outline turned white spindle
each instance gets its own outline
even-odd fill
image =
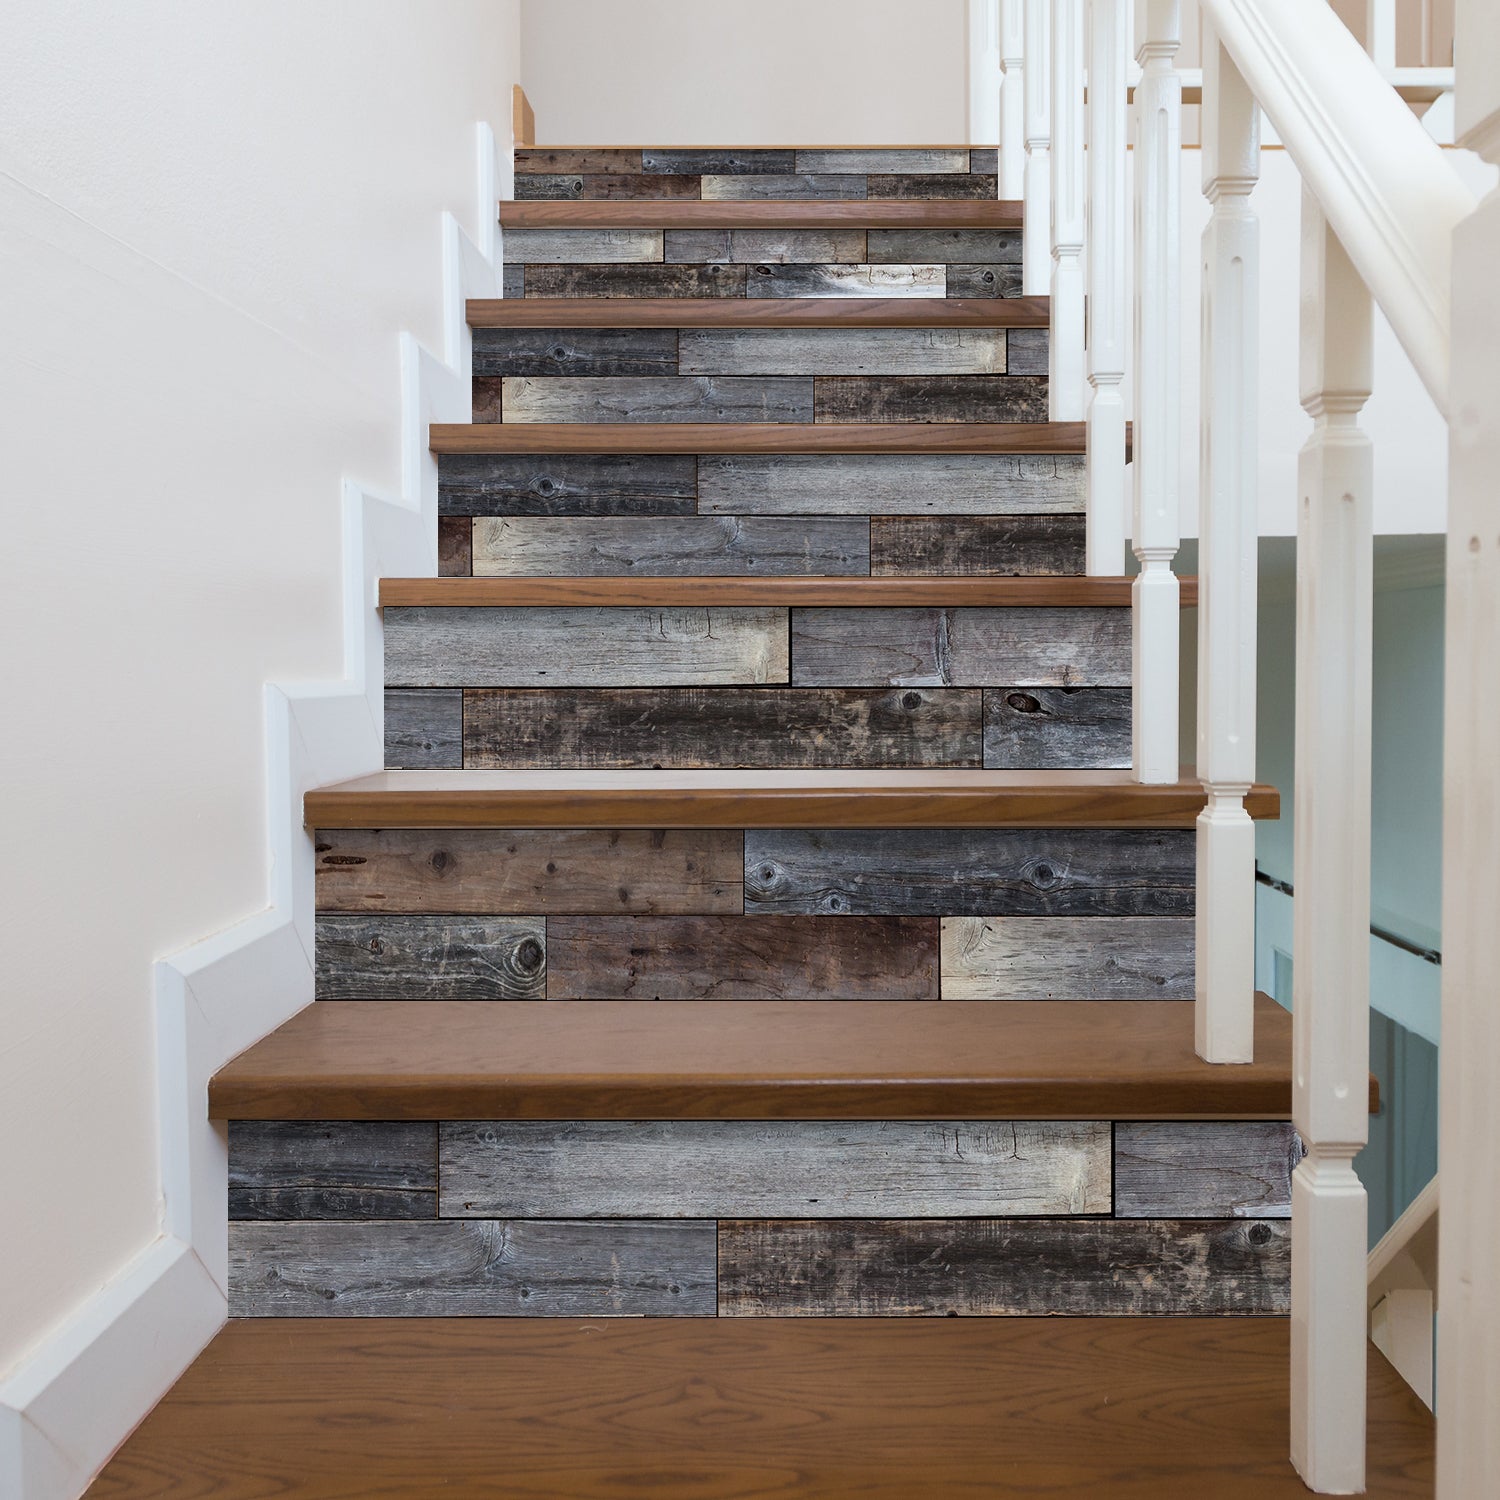
[[[1172,566],[1180,541],[1181,345],[1181,78],[1174,65],[1181,34],[1180,0],[1136,0],[1137,59],[1142,70],[1135,89],[1134,232],[1135,249],[1133,491],[1132,547],[1140,568],[1133,585],[1133,767],[1137,781],[1169,784],[1179,776],[1179,584]]]
[[[1318,1493],[1355,1494],[1364,1488],[1367,1300],[1363,1272],[1367,1250],[1367,1196],[1352,1163],[1368,1137],[1372,565],[1373,561],[1373,449],[1358,420],[1371,388],[1372,298],[1310,192],[1303,193],[1300,399],[1315,425],[1299,456],[1295,704],[1293,1117],[1308,1152],[1293,1176],[1291,1458],[1306,1483]]]
[[[1024,198],[1024,183],[1026,152],[1025,136],[1024,53],[1024,0],[1000,0],[1000,143],[998,157],[998,196],[1001,200],[1020,201]]]
[[[1119,575],[1124,567],[1126,498],[1126,421],[1123,394],[1128,328],[1127,261],[1129,226],[1127,184],[1126,111],[1129,34],[1128,0],[1090,0],[1088,30],[1088,91],[1087,240],[1089,247],[1087,279],[1087,374],[1090,390],[1087,412],[1087,571],[1092,575]]]
[[[1050,163],[1051,120],[1050,83],[1050,0],[1024,0],[1024,107],[1025,121],[1024,214],[1022,270],[1022,294],[1044,296],[1050,291],[1052,263],[1051,250]]]
[[[1202,184],[1213,211],[1203,236],[1198,709],[1197,759],[1208,802],[1197,820],[1196,945],[1196,1048],[1211,1063],[1253,1061],[1255,830],[1243,804],[1255,774],[1257,527],[1258,226],[1248,201],[1259,171],[1258,106],[1205,15],[1203,46]]]
[[[1084,282],[1083,255],[1085,224],[1084,80],[1086,0],[1053,0],[1051,45],[1052,83],[1051,187],[1052,193],[1052,225],[1051,322],[1049,352],[1049,413],[1053,421],[1081,421],[1085,415],[1084,320]]]

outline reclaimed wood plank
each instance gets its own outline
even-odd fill
[[[866,234],[860,228],[820,230],[739,230],[719,231],[729,237],[722,258],[733,262],[759,263],[858,263],[866,260],[865,250]],[[673,248],[669,231],[668,259],[673,259]]]
[[[786,174],[796,171],[796,152],[790,149],[720,148],[693,148],[671,149],[649,148],[642,153],[643,170],[655,174],[692,174],[697,175],[724,174],[743,175]]]
[[[1194,919],[1184,916],[1001,916],[944,917],[942,924],[942,992],[945,999],[1000,1000],[1023,999],[1192,1000],[1194,992]]]
[[[1125,916],[1190,916],[1194,905],[1194,841],[1190,831],[1070,829],[1022,830],[864,829],[748,830],[745,834],[745,911],[788,914],[1086,917]]]
[[[384,752],[386,767],[410,769],[458,768],[462,766],[463,695],[460,689],[387,690],[384,696]]]
[[[702,513],[769,514],[866,514],[874,516],[1082,514],[1084,503],[1083,458],[1064,454],[930,454],[909,455],[860,453],[840,455],[703,455],[698,462],[698,505]]]
[[[737,830],[499,829],[438,831],[375,828],[317,832],[315,845],[317,906],[320,912],[414,912],[465,915],[627,913],[638,914],[737,913],[743,910],[742,834]]]
[[[502,420],[509,422],[812,422],[814,407],[813,377],[709,377],[697,376],[593,378],[587,377],[505,377],[500,378]],[[475,380],[475,409],[478,416],[484,382]]]
[[[969,171],[973,173],[993,175],[998,173],[998,149],[994,147],[971,148],[969,155]]]
[[[934,999],[938,996],[937,921],[924,918],[883,917],[725,916],[639,917],[595,916],[549,918],[548,999],[745,1000],[808,1000],[856,995],[868,999]]]
[[[546,930],[540,916],[470,916],[380,913],[336,914],[324,912],[317,917],[315,951],[316,995],[319,1000],[386,999],[415,1001],[541,999],[546,989]]]
[[[1020,228],[1023,220],[1022,203],[991,198],[984,200],[933,199],[771,200],[731,199],[712,201],[637,200],[611,203],[567,202],[500,202],[498,211],[501,227],[570,228],[755,229],[900,228]]]
[[[519,201],[549,200],[554,201],[682,200],[695,201],[700,198],[700,178],[690,175],[637,175],[590,173],[586,174],[517,174],[515,181],[515,199]]]
[[[525,266],[506,263],[502,267],[502,289],[501,300],[512,300],[525,298]]]
[[[565,174],[598,173],[640,175],[643,166],[642,153],[640,149],[589,147],[523,147],[515,151],[515,171],[518,176],[536,173]]]
[[[706,265],[624,264],[608,265],[528,264],[525,269],[525,296],[582,298],[613,297],[743,298],[746,294],[746,267],[735,265]]]
[[[868,231],[866,260],[873,264],[935,263],[950,266],[962,263],[983,263],[1018,266],[1021,261],[1021,237],[1018,231],[1000,229],[901,229]]]
[[[1049,371],[1050,330],[1043,328],[1011,328],[1007,335],[1007,373],[1014,375],[1047,375]]]
[[[1289,1309],[1290,1237],[1287,1224],[1264,1220],[1197,1221],[1078,1219],[1024,1219],[723,1221],[719,1225],[720,1316],[968,1316],[1280,1314]]]
[[[1052,609],[891,609],[793,609],[791,616],[792,684],[799,686],[854,686],[884,684],[894,686],[1129,686],[1131,669],[1130,617],[1126,611],[1106,608]]]
[[[466,695],[464,763],[472,768],[630,768],[880,766],[969,766],[979,763],[978,695],[964,690],[835,690],[714,688],[621,690],[475,690]]]
[[[472,572],[472,544],[471,529],[467,515],[440,515],[438,522],[438,570],[441,577],[470,576]]]
[[[228,1208],[230,1220],[429,1219],[437,1216],[438,1162],[438,1127],[436,1122],[238,1121],[228,1123]]]
[[[903,299],[878,297],[713,299],[584,297],[472,298],[466,302],[466,319],[472,328],[743,328],[956,328],[973,329],[1022,328],[1045,330],[1050,316],[1048,297]]]
[[[1030,375],[835,376],[815,376],[816,421],[820,423],[1047,421],[1048,412],[1048,379]]]
[[[659,229],[627,228],[572,229],[515,228],[505,231],[504,250],[506,262],[531,266],[541,264],[603,264],[662,263],[664,251],[663,231]]]
[[[730,262],[737,258],[731,252],[731,230],[709,228],[705,229],[670,229],[665,232],[664,257],[667,264],[705,264]]]
[[[563,1123],[495,1120],[441,1125],[441,1215],[446,1218],[666,1218],[1024,1216],[1110,1213],[1111,1126],[1106,1122],[902,1122],[576,1121]]]
[[[1083,768],[1129,768],[1132,764],[1132,696],[1129,688],[998,688],[985,689],[984,765],[997,768],[1066,767]]]
[[[867,178],[861,174],[759,174],[705,174],[701,179],[701,196],[704,201],[727,200],[864,200],[867,196]]]
[[[693,515],[697,492],[697,460],[690,454],[556,454],[552,455],[444,454],[439,457],[439,510],[445,516],[520,516]]]
[[[582,608],[385,609],[384,616],[386,683],[394,687],[622,686],[740,684],[789,681],[787,612],[775,609],[651,608]]]
[[[1115,1128],[1115,1214],[1122,1218],[1289,1218],[1291,1213],[1291,1176],[1305,1153],[1299,1136],[1291,1122],[1122,1122]]]
[[[799,149],[796,153],[796,173],[928,174],[933,173],[965,173],[969,171],[969,153],[964,147],[931,147],[903,149],[841,148]]]
[[[438,1220],[425,1223],[238,1223],[230,1226],[229,1283],[230,1317],[389,1317],[520,1316],[543,1317],[700,1316],[714,1313],[715,1225],[691,1221],[548,1221]]]
[[[942,298],[947,295],[945,267],[937,264],[875,265],[857,263],[816,264],[757,263],[749,266],[745,294],[752,298],[825,297],[915,297]]]
[[[670,329],[605,328],[601,329],[476,327],[473,331],[472,374],[477,377],[524,376],[637,376],[678,374],[677,334]]]
[[[754,328],[736,329],[684,328],[677,336],[677,370],[683,375],[981,375],[1004,374],[1007,368],[1007,333],[1004,329],[876,328],[802,330]]]
[[[1031,513],[1018,515],[875,516],[871,518],[869,539],[872,576],[917,576],[984,577],[1082,575],[1086,565],[1085,522],[1080,514]]]
[[[923,174],[872,174],[867,178],[869,199],[937,200],[944,199],[994,200],[998,198],[998,177],[986,174],[927,173]]]
[[[1022,296],[1022,279],[1020,266],[997,263],[979,264],[953,264],[946,268],[947,297],[957,299],[1016,299]]]

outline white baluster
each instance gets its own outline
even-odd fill
[[[1049,293],[1051,276],[1050,142],[1051,136],[1050,67],[1050,0],[1024,0],[1024,50],[1026,62],[1024,73],[1025,131],[1024,211],[1022,289],[1024,295],[1044,296]]]
[[[1196,960],[1196,1048],[1210,1063],[1253,1061],[1255,831],[1243,803],[1255,773],[1257,525],[1258,225],[1248,203],[1259,169],[1258,109],[1247,86],[1205,17],[1202,169],[1205,194],[1214,207],[1203,240],[1198,762],[1208,801],[1197,821]]]
[[[1132,588],[1134,775],[1142,783],[1170,783],[1179,776],[1179,584],[1172,565],[1180,540],[1181,344],[1181,80],[1174,63],[1181,36],[1180,0],[1138,0],[1136,29],[1141,76],[1135,88],[1135,236],[1133,498],[1133,551],[1141,567]]]
[[[1023,200],[1026,152],[1025,133],[1026,111],[1024,92],[1024,0],[1000,0],[1000,145],[998,159],[998,195],[1001,200],[1019,201]]]
[[[1088,240],[1087,371],[1091,391],[1087,413],[1087,569],[1090,574],[1119,576],[1124,564],[1125,540],[1126,425],[1123,395],[1128,323],[1127,272],[1128,227],[1126,131],[1126,74],[1129,46],[1127,0],[1091,0],[1089,11],[1088,64]]]
[[[1294,1119],[1308,1152],[1293,1177],[1291,1459],[1307,1484],[1318,1493],[1355,1494],[1364,1488],[1367,1308],[1364,1266],[1367,1249],[1367,1198],[1352,1161],[1368,1137],[1368,1078],[1373,452],[1357,418],[1371,391],[1372,306],[1370,294],[1310,193],[1303,193],[1301,400],[1315,424],[1299,458],[1296,651],[1294,869]]]
[[[1053,0],[1051,47],[1052,73],[1052,139],[1051,144],[1052,248],[1049,406],[1052,421],[1081,421],[1085,413],[1083,248],[1085,227],[1084,102],[1085,0]]]

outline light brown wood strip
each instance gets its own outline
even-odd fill
[[[810,229],[855,227],[867,229],[927,228],[936,229],[1016,229],[1023,224],[1021,203],[1003,200],[845,200],[841,199],[761,200],[718,200],[502,201],[498,207],[501,227],[703,229]]]
[[[841,327],[1048,328],[1051,299],[1038,296],[988,299],[836,298],[761,298],[705,300],[674,298],[537,298],[475,299],[467,303],[468,323],[475,328],[563,328],[750,327],[795,328]]]

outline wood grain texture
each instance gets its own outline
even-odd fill
[[[509,456],[502,454],[456,454],[444,454],[439,461],[439,511],[446,517],[498,515],[690,515],[695,511],[697,459],[689,455],[569,454]]]
[[[750,265],[746,282],[746,295],[750,298],[908,298],[938,300],[947,298],[946,268],[940,264],[789,264],[772,262]]]
[[[219,1070],[209,1085],[212,1118],[429,1120],[512,1119],[936,1119],[1285,1120],[1291,1110],[1291,1017],[1263,995],[1256,1000],[1256,1058],[1234,1068],[1203,1063],[1195,1054],[1191,1005],[1155,1002],[963,1002],[837,1001],[747,1002],[409,1003],[322,1002],[311,1005]]]
[[[865,261],[866,235],[862,229],[800,230],[715,230],[667,230],[664,255],[668,262],[737,262],[741,263],[780,262],[825,263]]]
[[[1048,999],[1131,1000],[1192,1000],[1194,992],[1194,920],[1185,916],[1091,916],[1075,917],[999,916],[947,916],[942,923],[942,992],[945,999],[976,1000]]]
[[[873,516],[869,536],[872,575],[891,577],[905,575],[985,577],[1021,575],[1082,575],[1086,564],[1085,525],[1082,516],[1034,513],[1018,515]]]
[[[599,173],[640,175],[642,168],[642,152],[638,149],[587,147],[533,147],[516,149],[513,167],[518,176],[539,173],[564,173],[568,174]]]
[[[867,179],[867,195],[872,202],[884,199],[914,200],[967,199],[987,201],[998,197],[998,177],[980,174],[939,173],[935,174],[870,174]]]
[[[234,1223],[229,1234],[229,1310],[231,1318],[697,1316],[713,1312],[715,1272],[715,1225],[689,1221],[589,1222],[439,1220],[428,1222],[363,1222]]]
[[[472,572],[471,531],[467,517],[459,515],[440,515],[438,521],[438,570],[440,576],[467,576]]]
[[[539,690],[474,690],[466,696],[464,764],[472,768],[629,768],[883,766],[972,766],[981,763],[981,735],[979,694],[961,690],[835,690],[714,688],[710,689]]]
[[[700,180],[700,193],[703,201],[730,200],[748,201],[761,200],[792,201],[864,200],[867,195],[867,180],[864,175],[851,173],[809,174],[792,173],[782,174],[755,173],[735,175],[706,174]]]
[[[943,609],[889,608],[873,614],[865,610],[802,608],[791,611],[791,681],[798,686],[824,685],[961,686],[1008,684],[1023,686],[1129,686],[1131,670],[1130,616],[1118,608],[1001,608]]]
[[[1132,764],[1132,696],[1130,688],[1087,687],[1067,688],[1032,687],[1028,688],[987,688],[984,700],[984,765],[999,768],[1064,767],[1125,769]]]
[[[546,936],[544,922],[538,917],[464,916],[384,913],[320,914],[316,925],[316,994],[319,999],[477,1000],[541,999],[546,991]]]
[[[1047,378],[1030,375],[982,376],[908,376],[854,377],[818,375],[814,386],[817,423],[953,422],[1019,422],[1047,420]]]
[[[567,328],[894,328],[927,327],[989,329],[1000,327],[1046,329],[1049,317],[1048,297],[1018,297],[998,305],[992,300],[949,297],[918,308],[905,298],[878,297],[790,298],[758,297],[746,302],[685,302],[680,298],[549,298],[537,296],[527,298],[473,299],[467,303],[467,318],[471,328],[542,329]],[[788,237],[753,236],[753,243],[773,249]],[[748,242],[738,231],[732,236],[735,245]]]
[[[752,328],[748,329],[683,329],[678,336],[677,369],[683,375],[833,375],[986,375],[1006,372],[1006,332],[998,329],[925,329],[887,328],[812,330]]]
[[[733,265],[598,264],[587,265],[531,263],[524,267],[524,298],[570,299],[653,298],[731,298],[743,301],[747,290],[746,267]]]
[[[429,1500],[435,1481],[470,1500],[617,1500],[627,1492],[660,1500],[803,1500],[810,1496],[874,1500],[1210,1500],[1304,1500],[1307,1492],[1287,1459],[1289,1322],[1277,1318],[921,1320],[553,1320],[249,1321],[229,1323],[104,1470],[89,1500],[258,1500],[275,1493],[311,1500]],[[1434,1418],[1374,1347],[1370,1347],[1368,1500],[1429,1500],[1433,1493]]]
[[[561,1122],[500,1121],[445,1123],[441,1128],[441,1214],[445,1217],[594,1218],[677,1218],[933,1216],[1009,1216],[1110,1212],[1110,1125],[1104,1122]]]
[[[1039,917],[1185,916],[1194,910],[1194,837],[1185,831],[829,829],[825,830],[751,830],[744,835],[746,911],[781,913],[1034,916]]]
[[[1048,329],[1037,327],[1014,328],[1013,335],[1008,340],[1008,373],[1015,375],[1031,375],[1046,376],[1049,372],[1050,333]]]
[[[505,422],[566,423],[660,423],[664,422],[805,423],[814,417],[812,377],[663,377],[504,377],[499,381],[499,406],[489,396],[485,381],[475,380],[475,415],[487,420],[500,411]]]
[[[775,609],[694,608],[616,609],[582,607],[549,609],[386,608],[384,618],[387,686],[629,686],[785,682],[788,678],[787,616]]]
[[[589,376],[638,376],[678,374],[678,344],[676,330],[651,328],[483,327],[473,329],[472,373],[475,377],[584,375]]]
[[[633,201],[629,203],[541,202],[501,202],[498,217],[504,229],[527,228],[773,229],[778,230],[832,229],[961,228],[1019,229],[1023,218],[1020,202],[992,199],[985,201],[795,201]]]
[[[951,299],[977,300],[982,299],[994,299],[998,305],[1007,305],[1012,300],[1022,300],[1022,279],[1020,266],[1001,263],[955,264],[946,268],[947,296]]]
[[[965,263],[983,263],[1019,265],[1021,261],[1021,235],[1014,230],[983,230],[927,229],[923,230],[872,230],[866,236],[866,259],[873,264],[906,263],[935,263],[947,266]]]
[[[315,845],[317,906],[320,912],[413,912],[479,916],[573,913],[732,913],[742,910],[742,834],[731,830],[455,830],[440,834],[411,829],[367,829],[318,832]]]
[[[1122,1218],[1185,1217],[1232,1217],[1289,1218],[1291,1211],[1291,1176],[1304,1153],[1297,1131],[1289,1122],[1121,1122],[1115,1130],[1115,1213]]]
[[[517,144],[529,144],[534,141],[536,129],[533,109],[521,85],[515,84],[512,89],[512,141]]]
[[[649,173],[734,174],[788,174],[797,171],[796,153],[793,149],[721,148],[698,148],[670,149],[648,148],[643,151],[643,167]]]
[[[690,175],[632,175],[617,173],[562,174],[528,173],[516,175],[514,196],[518,200],[573,200],[698,199],[700,195],[700,178]]]
[[[388,690],[384,696],[385,721],[384,736],[385,765],[390,768],[422,769],[462,767],[463,761],[463,697],[460,689],[425,690]]]
[[[942,1220],[749,1220],[721,1222],[719,1229],[719,1310],[721,1316],[1139,1316],[1286,1313],[1289,1307],[1290,1237],[1286,1224],[1264,1220],[1245,1221],[948,1219]]]
[[[548,920],[548,999],[553,1000],[813,1000],[856,995],[868,1000],[917,1000],[938,998],[938,923],[924,918],[832,918],[788,916],[656,916],[650,917],[559,917]]]
[[[426,1219],[437,1217],[438,1127],[435,1122],[231,1121],[228,1127],[229,1220]]]
[[[513,228],[505,234],[505,259],[512,264],[557,263],[578,264],[661,263],[664,255],[663,231],[656,229],[535,229]]]

